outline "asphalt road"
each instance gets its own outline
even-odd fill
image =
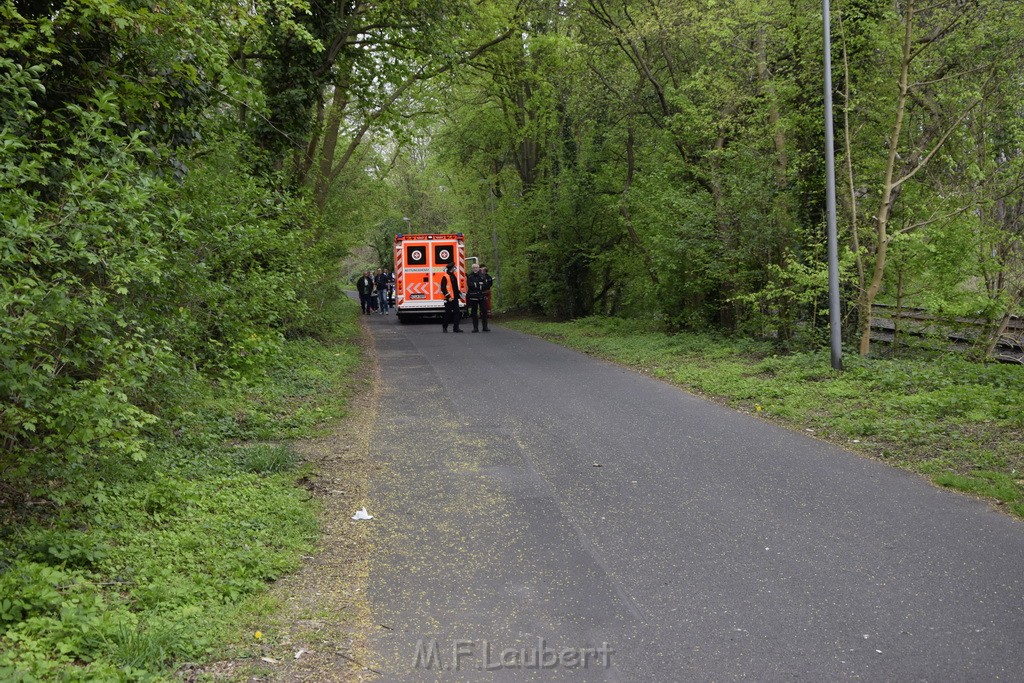
[[[382,387],[370,454],[379,464],[368,501],[375,546],[368,589],[375,630],[370,640],[383,680],[440,680],[729,681],[733,680],[1024,681],[1024,524],[968,497],[935,488],[917,477],[693,396],[653,379],[496,325],[486,334],[442,334],[439,325],[399,325],[392,315],[367,317],[378,351]]]

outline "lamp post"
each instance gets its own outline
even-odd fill
[[[838,257],[836,211],[835,168],[832,96],[830,23],[830,0],[823,0],[824,48],[825,141],[826,169],[827,254],[828,260],[830,341],[831,351],[831,367],[835,370],[842,370],[841,325],[840,316]]]

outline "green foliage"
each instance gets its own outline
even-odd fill
[[[75,524],[90,528],[88,533],[75,532],[64,519],[45,532],[50,547],[43,558],[48,564],[36,562],[38,534],[28,530],[27,546],[19,553],[14,546],[12,564],[0,578],[4,595],[13,597],[0,604],[5,625],[0,671],[19,671],[49,679],[71,674],[82,680],[94,680],[113,668],[121,679],[145,679],[143,672],[160,672],[179,658],[201,658],[214,643],[229,614],[223,606],[235,604],[296,565],[316,529],[314,516],[286,475],[266,478],[240,472],[228,476],[208,474],[200,479],[160,478],[153,481],[131,481],[113,487],[108,501],[75,515]],[[93,552],[88,569],[71,563],[87,553],[93,536],[105,536],[111,544],[100,558]],[[58,564],[61,547],[78,549]]]
[[[918,365],[854,364],[841,382],[820,371],[817,354],[770,358],[779,347],[816,348],[823,338],[823,175],[820,88],[819,7],[809,0],[596,5],[418,0],[384,3],[282,1],[254,6],[228,2],[126,3],[114,0],[1,4],[0,9],[0,468],[4,488],[58,513],[20,522],[2,578],[30,599],[0,603],[12,627],[2,665],[47,677],[141,679],[198,648],[189,634],[203,600],[235,600],[279,568],[260,558],[238,575],[234,589],[161,577],[115,521],[104,526],[96,515],[127,519],[181,552],[214,561],[191,531],[207,501],[247,511],[282,487],[295,460],[284,446],[225,447],[225,441],[271,441],[301,434],[341,409],[320,397],[359,361],[352,344],[322,348],[351,336],[355,317],[339,286],[338,263],[366,231],[375,231],[377,253],[353,256],[361,264],[389,255],[387,239],[407,215],[416,228],[464,231],[471,254],[490,257],[497,304],[568,318],[601,314],[631,316],[650,329],[640,345],[613,322],[586,319],[577,329],[581,343],[642,365],[650,358],[700,358],[702,363],[659,363],[650,371],[760,406],[771,414],[814,423],[821,403],[851,401],[854,408],[830,421],[837,434],[914,448],[916,468],[979,480],[978,472],[1020,469],[1019,457],[994,435],[1020,427],[1019,397],[1000,370],[954,365],[968,384]],[[1020,79],[1014,77],[1024,26],[996,0],[940,4],[919,15],[904,132],[893,135],[903,20],[896,5],[869,0],[843,0],[835,4],[835,84],[851,88],[836,121],[850,119],[850,188],[841,180],[844,242],[858,220],[860,251],[844,250],[844,292],[864,291],[880,244],[890,248],[880,299],[925,305],[940,315],[998,318],[1023,302]],[[901,175],[928,161],[898,188],[884,243],[866,227],[878,213],[889,139],[896,142]],[[667,337],[659,329],[739,331],[775,340],[772,345],[709,337]],[[886,395],[885,404],[856,398],[858,391]],[[940,443],[929,433],[937,424],[948,436]],[[458,68],[471,51],[475,68]]]
[[[415,177],[417,195],[424,185],[443,188],[448,216],[480,251],[501,255],[500,305],[568,319],[599,313],[656,319],[675,329],[736,331],[776,339],[783,348],[816,348],[826,336],[825,295],[823,114],[820,88],[822,56],[819,7],[806,0],[657,5],[629,0],[614,6],[599,4],[530,8],[530,20],[519,36],[485,55],[487,67],[459,74],[443,98],[445,118],[423,126],[425,141],[415,151],[430,160]],[[832,23],[842,294],[848,300],[846,333],[856,333],[857,297],[867,291],[882,238],[890,253],[881,268],[881,300],[913,301],[943,316],[970,315],[995,320],[1023,302],[1019,123],[1020,81],[1011,76],[1024,32],[1020,14],[1007,13],[993,0],[970,4],[941,3],[915,13],[912,29],[915,51],[901,132],[894,133],[906,5],[853,0],[835,3]],[[890,141],[895,134],[899,183],[883,237],[875,234]]]
[[[354,309],[329,278],[331,251],[309,248],[314,235],[301,198],[280,193],[274,176],[257,174],[248,160],[258,156],[251,143],[214,115],[203,121],[188,112],[202,104],[198,75],[187,58],[175,63],[171,43],[127,31],[113,40],[105,21],[165,22],[163,16],[87,4],[59,16],[25,19],[25,36],[47,36],[46,23],[79,15],[82,46],[56,42],[32,52],[16,47],[0,59],[0,186],[0,301],[6,314],[0,318],[0,469],[16,500],[33,500],[35,514],[6,508],[0,548],[0,678],[7,680],[166,680],[175,662],[205,657],[230,623],[232,608],[293,567],[315,532],[315,517],[303,491],[293,486],[297,458],[288,450],[226,447],[225,440],[294,438],[343,411],[336,392],[360,357],[350,340],[356,327]],[[66,67],[41,59],[40,54],[67,56],[89,48],[98,61]],[[216,72],[216,45],[206,43],[207,78]],[[151,61],[165,58],[173,74],[150,71]],[[175,145],[196,142],[202,126],[204,142],[185,151]],[[160,117],[164,105],[179,112]]]
[[[933,478],[937,484],[1010,504],[1010,509],[1018,515],[1024,517],[1024,501],[1021,501],[1021,477],[1016,479],[1001,472],[993,472],[979,471],[970,476],[960,475],[948,472],[938,474]]]
[[[828,318],[828,281],[827,264],[822,255],[824,244],[817,244],[815,250],[807,249],[801,257],[792,252],[785,252],[779,264],[768,264],[766,271],[767,280],[759,291],[736,296],[734,300],[747,306],[747,322],[740,327],[745,332],[764,338],[774,338],[782,348],[810,348],[827,345],[827,327],[819,322]],[[840,263],[840,278],[849,277],[854,265],[851,252],[844,251]]]
[[[177,654],[183,651],[187,651],[186,638],[181,629],[171,622],[153,619],[153,623],[144,626],[138,625],[132,626],[122,623],[118,624],[116,630],[105,638],[104,643],[109,652],[112,661],[130,676],[136,672],[145,678],[143,672],[164,671]]]
[[[247,149],[238,136],[214,136],[204,156],[195,162],[173,198],[172,211],[181,217],[179,228],[168,237],[168,276],[144,293],[162,320],[161,336],[171,341],[178,354],[201,368],[217,372],[239,371],[272,357],[279,351],[284,332],[304,319],[308,309],[298,292],[319,264],[309,258],[304,242],[309,236],[299,202],[277,195],[269,184],[238,166]]]
[[[280,439],[302,435],[344,410],[344,388],[362,356],[351,340],[358,330],[356,307],[347,300],[325,324],[335,328],[337,342],[326,344],[304,340],[283,342],[272,363],[248,369],[232,382],[204,380],[198,373],[177,389],[189,405],[164,415],[167,429],[155,438],[149,459],[104,467],[64,485],[49,516],[20,519],[0,541],[0,638],[0,676],[6,680],[167,680],[178,662],[203,660],[231,633],[233,613],[275,579],[294,569],[317,533],[316,515],[305,491],[293,485],[300,466],[295,453],[285,445],[228,445],[226,439]]]
[[[299,333],[324,314],[306,305],[305,295],[323,288],[327,253],[309,251],[309,236],[300,201],[279,195],[272,185],[244,168],[245,143],[234,135],[212,136],[203,156],[195,160],[183,184],[168,184],[146,165],[152,156],[140,133],[125,133],[118,98],[109,92],[98,92],[83,106],[68,104],[62,122],[50,125],[51,141],[35,145],[9,125],[0,131],[0,144],[23,152],[20,162],[0,164],[0,181],[7,190],[0,201],[4,231],[0,241],[0,301],[6,313],[0,325],[0,349],[5,369],[0,375],[0,438],[4,445],[0,463],[11,478],[60,477],[97,462],[145,459],[148,437],[177,406],[168,399],[194,369],[208,375],[235,379],[279,356],[286,334]],[[42,83],[8,63],[8,89],[21,99],[30,98]]]
[[[111,548],[100,535],[71,530],[67,531],[57,531],[50,529],[39,529],[23,535],[23,558],[43,564],[59,567],[93,569],[109,556]]]
[[[296,457],[292,451],[286,447],[278,446],[257,445],[239,449],[238,457],[239,467],[245,471],[261,474],[272,474],[285,472],[293,468],[296,463]]]
[[[5,370],[0,376],[0,391],[5,399],[0,419],[0,435],[22,460],[15,465],[22,468],[57,450],[68,465],[90,457],[143,458],[142,431],[154,418],[135,404],[141,389],[168,361],[168,348],[151,337],[145,321],[135,314],[128,297],[130,291],[159,278],[163,253],[154,247],[164,226],[174,220],[153,207],[154,199],[165,187],[142,169],[138,159],[148,153],[138,134],[117,134],[118,105],[111,93],[97,92],[88,109],[71,104],[67,134],[73,142],[59,150],[54,143],[32,148],[25,138],[6,126],[0,134],[5,147],[26,152],[22,163],[0,165],[0,182],[7,190],[0,201],[0,214],[4,223],[0,261],[0,303],[6,312],[0,327],[0,348]],[[49,188],[54,200],[42,202],[40,188]],[[52,186],[54,173],[63,178],[59,186]]]
[[[222,2],[123,3],[118,0],[87,0],[77,3],[0,3],[0,389],[0,621],[0,678],[7,680],[144,680],[168,678],[174,662],[205,656],[236,605],[293,566],[315,530],[305,493],[292,486],[299,464],[287,446],[239,446],[246,441],[274,442],[302,435],[344,410],[336,392],[362,357],[353,341],[358,319],[338,283],[337,263],[368,216],[380,220],[373,203],[338,191],[324,207],[311,201],[297,171],[323,131],[313,116],[328,84],[337,84],[349,66],[351,105],[344,117],[367,115],[383,128],[403,129],[403,116],[390,114],[395,84],[414,84],[424,65],[450,65],[464,50],[458,36],[476,44],[494,36],[490,9],[473,3],[423,2],[355,6],[286,0],[255,8]],[[372,152],[358,156],[339,178],[353,193],[382,187],[363,167],[385,164]],[[358,48],[344,37],[361,35]]]

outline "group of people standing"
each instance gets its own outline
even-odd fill
[[[386,269],[379,267],[374,275],[369,269],[357,280],[356,285],[359,296],[362,313],[368,315],[376,311],[382,315],[387,315],[393,295],[395,283],[395,276]]]
[[[460,300],[466,299],[468,312],[471,317],[474,333],[479,332],[479,322],[482,317],[482,330],[489,333],[488,322],[489,294],[494,279],[488,274],[485,266],[474,263],[471,273],[467,279],[467,291],[464,295],[460,290],[454,264],[447,264],[446,273],[441,280],[441,290],[445,300],[445,312],[442,321],[442,331],[446,333],[450,324],[454,333],[462,333],[459,325],[461,317]]]
[[[482,320],[482,331],[489,332],[488,317],[490,293],[494,280],[487,272],[487,267],[474,263],[470,274],[467,279],[467,293],[461,292],[454,264],[448,264],[440,283],[441,290],[445,301],[442,322],[442,331],[447,333],[450,325],[455,333],[461,333],[460,324],[461,317],[460,302],[465,299],[467,306],[467,311],[472,320],[473,332],[479,332]],[[368,315],[377,312],[381,315],[388,315],[395,287],[395,275],[384,268],[378,268],[375,274],[367,269],[356,283],[362,313]]]

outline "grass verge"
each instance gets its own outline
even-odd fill
[[[506,325],[627,366],[793,428],[813,431],[815,435],[898,466],[929,476],[937,484],[986,498],[1024,518],[1024,366],[974,363],[952,355],[930,360],[878,359],[846,355],[843,373],[832,372],[827,351],[777,355],[770,343],[697,334],[672,335],[644,328],[641,323],[617,319],[589,318],[564,324],[519,319]]]
[[[0,511],[0,679],[7,681],[155,681],[172,679],[183,663],[203,661],[236,636],[238,620],[275,606],[263,597],[268,583],[297,568],[318,532],[317,505],[297,482],[306,469],[286,440],[312,434],[320,425],[344,415],[347,386],[361,360],[357,308],[346,299],[331,313],[332,341],[289,340],[243,373],[213,381],[196,375],[168,390],[177,393],[144,462],[100,462],[93,471],[50,481]]]

